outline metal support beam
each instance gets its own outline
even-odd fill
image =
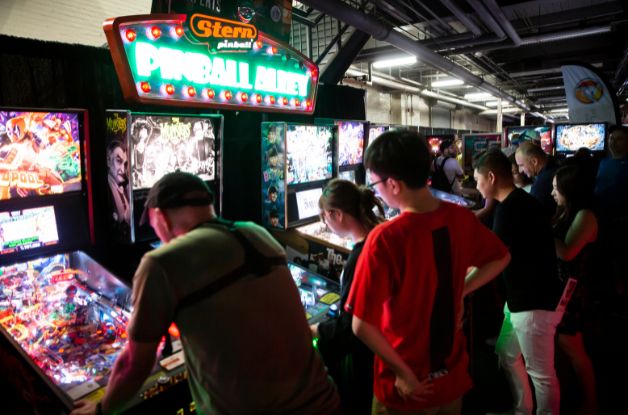
[[[330,42],[323,51],[317,58],[315,62],[317,65],[321,65],[320,64],[335,44],[338,43],[344,33],[345,33],[349,26],[348,24],[345,24],[338,32],[336,35]]]
[[[351,65],[356,56],[370,38],[368,34],[358,30],[356,30],[351,35],[342,48],[341,47],[322,73],[320,77],[320,82],[327,84],[337,84],[343,79],[344,75]],[[370,70],[369,72],[369,80],[370,78]]]

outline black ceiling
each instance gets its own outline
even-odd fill
[[[621,90],[628,78],[627,54],[628,50],[628,2],[596,0],[547,0],[537,1],[451,0],[440,2],[424,0],[384,0],[356,1],[348,0],[344,2],[356,7],[356,13],[365,13],[390,27],[395,27],[425,46],[517,97],[526,98],[539,109],[551,101],[560,102],[564,97],[564,91],[554,87],[562,85],[560,64],[577,61],[595,65],[615,90]],[[402,53],[395,47],[369,41],[353,61],[362,64]],[[411,79],[426,85],[440,72],[422,63],[394,70],[394,75]],[[516,46],[507,29],[508,23],[522,43]],[[446,90],[461,96],[470,91],[461,88]],[[507,22],[498,19],[494,8],[488,13],[492,2]],[[628,91],[624,90],[620,101],[625,103]],[[501,23],[497,29],[491,21]],[[457,18],[451,9],[458,9]],[[538,97],[545,98],[537,102]]]

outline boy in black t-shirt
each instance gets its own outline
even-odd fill
[[[534,197],[515,187],[509,160],[500,150],[486,152],[476,163],[474,174],[478,189],[486,199],[493,198],[500,202],[495,211],[493,230],[510,249],[512,260],[503,273],[506,286],[506,304],[504,310],[504,321],[495,347],[500,364],[505,370],[515,401],[515,414],[531,414],[534,406],[528,380],[529,374],[534,385],[538,414],[559,414],[560,390],[554,367],[554,338],[557,325],[561,320],[564,309],[561,299],[561,287],[558,277],[552,228],[542,206]]]

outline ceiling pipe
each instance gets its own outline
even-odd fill
[[[564,85],[556,85],[552,86],[548,86],[526,89],[529,94],[539,93],[537,92],[553,91],[557,90],[564,91],[565,88]]]
[[[518,34],[508,19],[503,12],[500,6],[496,2],[495,0],[484,0],[484,3],[491,13],[497,20],[498,22],[516,46],[520,45],[522,41]]]
[[[544,75],[552,74],[557,73],[562,73],[561,66],[553,68],[536,70],[529,71],[515,72],[510,72],[510,76],[514,78],[523,77],[528,77]],[[592,66],[599,68],[603,68],[603,63],[599,62],[597,63],[593,63]],[[563,79],[561,74],[557,79]],[[544,76],[544,80],[548,79]]]
[[[614,74],[613,83],[616,88],[618,88],[625,85],[625,82],[628,81],[628,48],[626,48],[623,57]],[[623,93],[623,88],[622,91]]]
[[[417,82],[405,79],[402,79],[403,82],[394,78],[380,74],[371,73],[371,81],[375,84],[399,90],[403,92],[415,94],[440,100],[483,111],[488,109],[487,107],[480,105],[474,104],[464,100],[434,92],[429,90],[409,85],[406,83],[411,83],[418,86],[422,85]],[[362,77],[366,77],[367,74],[356,69],[351,68],[346,72],[348,76]]]
[[[358,29],[370,34],[377,40],[385,41],[421,60],[422,62],[450,75],[462,80],[466,83],[512,103],[529,112],[530,107],[518,100],[513,96],[503,91],[494,85],[485,81],[467,70],[444,58],[426,47],[388,27],[374,18],[358,11],[343,2],[331,2],[324,0],[299,0],[303,3],[346,23],[351,25]]]
[[[522,38],[520,46],[525,46],[552,42],[572,39],[601,34],[609,32],[612,30],[611,26],[599,26],[583,29],[579,29],[554,33],[533,36]],[[446,52],[445,55],[452,55],[465,54],[479,52],[488,52],[503,49],[514,48],[510,41],[491,45],[476,46],[469,42],[470,47],[468,47]]]
[[[599,26],[587,28],[548,34],[527,37],[522,39],[521,40],[521,45],[531,45],[571,39],[606,33],[611,32],[611,26]]]
[[[450,10],[455,17],[471,32],[478,38],[482,33],[481,29],[477,25],[451,0],[441,0],[441,3]]]
[[[399,90],[403,92],[415,94],[420,94],[422,89],[415,87],[396,81],[392,80],[373,74],[371,76],[371,82],[385,87]],[[367,77],[367,74],[357,70],[351,68],[347,70],[346,75],[356,77]],[[361,82],[357,81],[360,85],[364,85]],[[347,83],[347,80],[343,81]]]
[[[467,1],[475,11],[477,15],[495,34],[499,39],[499,40],[503,40],[507,37],[505,33],[486,8],[479,0],[467,0]]]

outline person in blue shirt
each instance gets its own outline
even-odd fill
[[[530,192],[542,205],[548,217],[552,217],[556,210],[556,203],[551,195],[552,189],[552,181],[555,173],[558,167],[554,159],[548,156],[539,145],[529,142],[523,142],[517,149],[515,153],[515,160],[520,172],[534,180]]]
[[[607,268],[605,273],[600,275],[608,275],[607,286],[601,288],[613,297],[622,296],[628,312],[628,259],[626,255],[628,248],[628,127],[618,126],[610,129],[608,148],[612,156],[601,161],[597,173],[595,189],[595,199],[599,215],[600,222],[599,249],[603,257],[599,264]],[[613,303],[617,304],[617,300],[606,303]]]

